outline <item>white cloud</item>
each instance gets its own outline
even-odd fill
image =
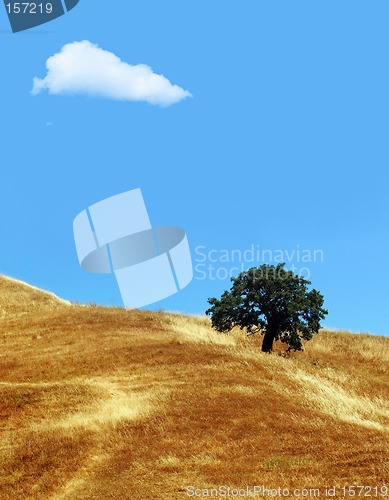
[[[169,80],[162,75],[155,74],[149,66],[143,64],[131,65],[122,61],[114,54],[100,48],[95,44],[85,40],[64,45],[59,53],[55,54],[46,61],[47,73],[45,79],[34,78],[32,94],[36,95],[47,89],[50,94],[60,95],[65,94],[78,94],[89,95],[117,100],[130,101],[145,101],[151,104],[167,106],[178,102],[192,95],[189,92],[176,85],[171,84]]]

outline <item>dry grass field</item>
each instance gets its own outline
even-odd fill
[[[293,488],[359,485],[381,486],[389,482],[389,383],[388,378],[389,338],[324,331],[306,345],[305,352],[287,355],[280,344],[273,355],[260,353],[261,337],[246,337],[239,331],[226,336],[211,330],[207,318],[143,311],[128,311],[118,308],[72,305],[47,293],[11,279],[0,277],[0,463],[0,499],[187,499],[188,485],[203,489],[225,485],[238,488],[257,485],[273,488]],[[344,497],[338,489],[337,497]]]

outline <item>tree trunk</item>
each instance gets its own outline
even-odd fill
[[[266,328],[263,341],[261,350],[264,352],[268,353],[272,352],[274,339],[275,339],[275,333],[271,330],[272,329]]]

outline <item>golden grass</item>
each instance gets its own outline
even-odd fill
[[[51,411],[48,418],[46,418],[39,424],[33,424],[34,430],[43,430],[46,428],[58,428],[69,429],[82,428],[88,430],[101,431],[103,426],[115,426],[122,421],[133,420],[147,416],[155,405],[152,404],[153,396],[152,391],[136,392],[131,392],[128,380],[123,388],[120,383],[104,379],[102,380],[86,380],[76,382],[89,390],[94,394],[94,398],[86,405],[86,397],[83,398],[82,405],[77,412],[72,412],[66,415],[56,419]],[[64,394],[61,399],[57,402],[61,404],[65,398]]]
[[[358,394],[352,386],[353,383],[349,384],[346,379],[339,381],[339,377],[335,375],[332,381],[325,377],[315,374],[310,374],[300,369],[289,371],[289,376],[299,382],[302,390],[301,394],[305,402],[311,402],[312,407],[323,413],[341,421],[364,426],[383,431],[389,432],[389,401],[377,396],[373,397],[366,395]]]
[[[109,308],[76,306],[21,283],[0,277],[0,431],[0,499],[187,499],[186,487],[190,485],[202,488],[224,485],[235,487],[259,484],[268,487],[319,487],[352,484],[379,486],[389,481],[389,414],[388,391],[389,338],[323,331],[307,344],[305,352],[286,355],[284,346],[277,344],[273,356],[260,353],[261,337],[246,337],[238,330],[227,336],[212,330],[207,318]]]
[[[228,346],[236,346],[236,339],[231,335],[223,335],[210,328],[209,319],[205,317],[197,316],[184,316],[176,314],[168,313],[164,316],[165,325],[166,323],[172,332],[177,333],[177,339],[193,342],[214,344]]]
[[[13,278],[0,275],[0,290],[6,290],[6,293],[0,293],[0,319],[4,319],[27,314],[30,312],[35,313],[38,311],[42,312],[46,310],[51,312],[58,307],[70,306],[70,302],[61,299],[51,292],[47,292],[28,284]]]

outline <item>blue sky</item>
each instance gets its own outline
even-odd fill
[[[247,0],[243,2],[177,1],[109,2],[82,0],[74,10],[51,23],[26,32],[12,35],[4,9],[0,10],[1,124],[0,273],[16,277],[75,301],[120,305],[121,299],[114,276],[87,274],[79,268],[71,227],[74,217],[87,206],[123,191],[141,187],[153,225],[177,225],[186,229],[195,265],[195,280],[184,290],[152,307],[201,314],[207,307],[207,297],[218,296],[231,285],[228,279],[198,279],[199,251],[221,256],[220,251],[245,250],[255,247],[270,251],[321,250],[325,258],[315,263],[289,262],[299,268],[308,267],[312,284],[324,294],[329,311],[326,326],[388,335],[389,325],[386,315],[389,297],[388,96],[389,4],[385,1],[300,2]],[[144,63],[194,96],[167,107],[79,95],[31,95],[34,77],[45,78],[45,61],[70,42],[88,40],[132,65]],[[223,276],[238,263],[216,263]]]

